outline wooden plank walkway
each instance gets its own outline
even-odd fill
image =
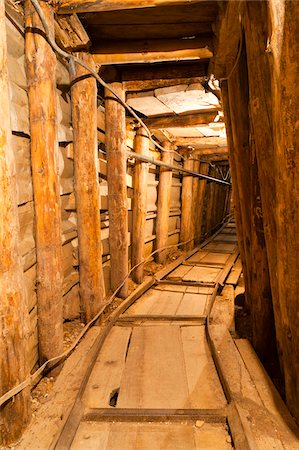
[[[206,321],[209,308],[218,287],[217,280],[236,249],[235,226],[225,228],[203,248],[186,258],[180,260],[180,264],[169,272],[165,271],[163,278],[145,292],[120,315],[108,335],[97,357],[83,391],[78,407],[76,426],[68,422],[69,429],[55,447],[60,450],[68,448],[76,449],[162,450],[166,449],[199,450],[232,449],[229,432],[224,425],[227,403],[206,337]],[[70,429],[73,435],[70,439]]]

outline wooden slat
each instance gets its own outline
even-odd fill
[[[226,281],[226,284],[230,284],[237,285],[238,283],[239,278],[242,272],[242,266],[240,258],[238,258],[238,259],[235,263]]]
[[[157,326],[155,327],[146,327],[134,328],[123,377],[121,381],[120,391],[117,406],[129,408],[185,408],[191,406],[188,397],[188,393],[186,376],[183,369],[184,365],[181,343],[180,331],[179,327],[174,327]]]
[[[212,57],[212,53],[209,49],[203,48],[197,49],[172,50],[166,51],[153,51],[145,53],[109,53],[111,54],[100,53],[94,54],[94,59],[95,63],[104,65],[115,64],[138,63],[153,63],[159,61],[163,62],[168,61],[187,60],[191,60],[208,59]]]
[[[110,399],[112,392],[120,386],[120,382],[125,363],[126,353],[131,332],[131,328],[117,327],[113,327],[100,353],[97,358],[95,365],[83,396],[83,401],[86,406],[90,408],[108,408]]]
[[[206,110],[208,111],[193,112],[193,113],[177,115],[177,114],[158,117],[151,117],[146,119],[145,122],[149,128],[155,129],[173,127],[177,127],[196,126],[202,124],[208,124],[214,121],[219,111],[212,111]],[[179,84],[184,84],[180,82]]]
[[[161,294],[161,292],[155,289],[149,289],[144,295],[125,312],[125,315],[137,314],[141,315],[144,314],[148,314],[153,305],[154,304],[158,302]]]
[[[174,281],[182,279],[191,269],[191,268],[187,266],[181,265],[167,276],[167,279],[170,280],[174,280]]]
[[[223,393],[205,336],[205,331],[204,327],[182,327],[181,330],[183,350],[191,405],[192,408],[223,408],[226,404],[226,400]]]
[[[231,243],[227,243],[211,242],[204,247],[203,250],[208,251],[227,253],[228,252],[233,252],[236,248],[237,247],[236,245]]]
[[[220,253],[209,252],[207,255],[202,258],[200,262],[204,264],[208,264],[207,263],[211,264],[215,263],[216,264],[225,264],[230,256],[230,253],[224,253],[218,254]]]
[[[103,12],[120,10],[125,9],[130,9],[149,8],[153,7],[160,6],[186,5],[190,3],[190,0],[147,0],[146,2],[138,0],[131,0],[121,1],[115,0],[111,1],[107,0],[64,0],[60,5],[58,9],[58,13],[64,13],[68,14],[74,12],[78,13],[89,12]],[[199,3],[203,0],[193,0],[194,3]]]
[[[208,296],[209,295],[203,294],[185,293],[176,312],[176,315],[203,315],[205,310],[206,303]]]
[[[192,268],[187,274],[183,276],[183,281],[193,281],[210,282],[214,282],[217,277],[217,276],[221,271],[221,269],[210,267],[192,267]]]

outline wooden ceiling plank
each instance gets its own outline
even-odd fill
[[[190,4],[190,0],[147,0],[146,2],[141,0],[64,0],[58,5],[57,10],[60,13],[67,14],[71,13],[98,12],[111,11],[124,10],[144,8],[149,8],[161,6],[167,6],[186,5]],[[193,0],[193,4],[200,3],[203,1],[201,0]]]
[[[196,126],[202,124],[208,124],[213,122],[218,113],[217,111],[213,111],[207,110],[209,111],[202,111],[197,113],[178,115],[171,115],[158,117],[154,117],[145,119],[145,122],[148,127],[152,129],[157,129],[173,127],[185,127]]]
[[[176,78],[168,80],[166,79],[143,80],[141,81],[138,80],[134,81],[127,81],[123,82],[124,89],[128,92],[136,91],[144,91],[151,90],[164,87],[170,87],[181,84],[189,84],[202,83],[205,79],[205,77],[195,77],[191,78]]]
[[[206,148],[210,148],[214,147],[218,152],[218,148],[227,148],[226,138],[222,137],[205,137],[201,138],[195,137],[185,137],[181,138],[177,138],[175,142],[175,145],[179,147],[190,147],[196,149]]]
[[[185,62],[174,62],[164,63],[158,62],[154,64],[138,64],[133,66],[129,64],[120,66],[104,66],[100,68],[100,76],[107,82],[121,81],[126,84],[126,90],[130,82],[134,86],[138,82],[140,87],[144,83],[150,83],[157,80],[162,83],[164,81],[178,79],[176,80],[197,77],[206,77],[208,65],[207,61],[187,61]],[[141,89],[132,89],[136,91]],[[174,83],[178,85],[182,83]],[[148,89],[152,89],[150,86]]]
[[[159,61],[161,62],[190,60],[194,60],[207,59],[212,57],[212,54],[210,50],[205,48],[197,49],[175,50],[160,52],[135,53],[105,54],[93,54],[94,59],[97,64],[106,65],[116,64],[137,63],[150,63]]]
[[[127,40],[133,39],[138,40],[146,38],[147,39],[183,38],[191,37],[194,36],[211,34],[213,33],[211,24],[202,22],[200,23],[172,23],[150,24],[113,24],[113,26],[104,24],[96,24],[92,23],[88,20],[81,20],[88,28],[89,36],[99,39],[108,40],[114,40],[119,39],[120,36]]]
[[[182,50],[197,50],[205,52],[208,49],[207,56],[202,56],[208,58],[212,56],[213,40],[211,37],[199,37],[194,39],[160,39],[128,40],[121,39],[117,41],[115,40],[102,40],[98,42],[93,42],[92,52],[95,54],[132,54],[139,53],[146,54],[152,52],[166,52]]]

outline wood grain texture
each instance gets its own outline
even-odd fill
[[[161,167],[159,173],[158,196],[156,227],[156,250],[161,249],[167,246],[169,227],[169,216],[171,200],[172,171]],[[170,142],[166,141],[162,144],[166,151],[162,153],[161,158],[164,163],[172,164],[173,160],[172,146]],[[167,255],[167,250],[160,250],[155,256],[155,260],[160,263],[164,263]]]
[[[72,122],[74,133],[74,186],[76,202],[78,227],[80,292],[82,312],[85,322],[89,322],[99,310],[105,298],[105,289],[102,265],[102,249],[100,215],[100,201],[98,175],[97,132],[97,90],[96,81],[90,77],[79,80],[86,75],[86,70],[77,64],[72,75],[73,83],[71,91],[72,101]],[[76,56],[89,65],[94,66],[92,57],[86,53],[81,53]]]
[[[187,379],[185,374],[180,332],[180,328],[175,326],[168,327],[158,326],[142,327],[133,329],[132,337],[126,365],[120,387],[118,402],[118,407],[135,408],[188,408],[190,405],[188,397]]]
[[[127,295],[127,281],[124,280],[128,273],[128,212],[127,199],[126,176],[126,134],[125,111],[123,107],[117,101],[117,100],[107,89],[105,92],[106,141],[107,163],[108,198],[109,220],[109,242],[111,270],[111,287],[114,292],[124,281],[123,287],[119,291],[119,295],[124,299]],[[112,83],[111,86],[124,100],[125,94],[121,83]]]
[[[142,283],[144,277],[143,272],[144,264],[140,264],[144,257],[144,246],[146,235],[145,225],[146,227],[147,202],[147,191],[148,189],[147,184],[148,164],[137,160],[135,162],[133,177],[133,210],[132,215],[133,225],[132,223],[131,263],[132,267],[138,264],[140,265],[132,272],[132,279],[137,283]],[[134,151],[139,154],[145,156],[149,156],[149,140],[143,128],[139,128],[136,133],[134,144]]]
[[[189,250],[193,248],[194,244],[194,224],[192,218],[192,189],[193,177],[184,173],[182,184],[182,198],[181,217],[181,221],[180,242],[185,242],[191,240],[185,244],[181,247],[185,250]],[[193,170],[193,159],[186,159],[184,162],[184,169]]]
[[[12,149],[10,119],[9,91],[7,59],[7,49],[4,0],[0,0],[0,89],[1,93],[0,132],[0,213],[1,220],[0,233],[0,290],[1,294],[0,311],[1,320],[0,331],[0,352],[1,356],[0,375],[0,396],[27,378],[29,374],[28,346],[29,328],[29,317],[27,307],[27,297],[24,285],[23,267],[19,245],[19,235],[20,231],[17,207],[17,190],[15,161]],[[26,388],[12,399],[1,406],[0,421],[0,445],[4,446],[18,439],[30,420],[30,390]]]
[[[41,32],[26,31],[25,48],[26,66],[28,85],[31,143],[31,155],[35,216],[35,229],[37,260],[37,286],[40,363],[63,352],[62,276],[62,251],[61,212],[58,169],[57,114],[55,69],[57,58]],[[30,29],[43,30],[37,14],[29,0],[25,4],[25,26]],[[52,33],[54,32],[54,23],[53,10],[48,4],[43,2],[41,6]]]

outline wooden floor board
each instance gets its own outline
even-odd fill
[[[190,408],[190,403],[188,397],[188,391],[186,375],[184,369],[184,363],[181,340],[180,328],[177,326],[151,326],[147,327],[133,328],[131,343],[128,354],[126,365],[121,382],[117,406],[124,408]]]
[[[206,339],[204,327],[195,326],[181,328],[182,342],[188,385],[191,408],[220,408],[225,407],[226,401],[222,389]]]
[[[224,425],[204,423],[199,427],[192,423],[181,424],[173,423],[112,423],[85,422],[81,423],[71,447],[71,450],[231,450],[232,446],[229,441],[229,436]]]
[[[159,297],[159,301],[155,302],[149,311],[149,314],[158,315],[175,315],[178,308],[183,298],[184,294],[185,293],[179,292],[173,292],[165,291],[161,293]]]
[[[208,296],[204,294],[185,293],[176,311],[176,315],[204,315],[207,298]]]
[[[183,278],[192,268],[193,267],[181,265],[167,276],[167,279],[172,280],[179,280]]]
[[[125,312],[125,315],[136,314],[148,314],[153,305],[158,303],[159,301],[160,296],[162,293],[162,291],[151,288],[144,294]]]
[[[208,263],[225,264],[229,258],[230,257],[230,253],[221,253],[221,254],[213,252],[209,252],[201,261],[201,263]]]
[[[183,281],[194,281],[207,282],[211,282],[215,281],[221,270],[222,269],[210,267],[200,267],[194,266],[196,267],[192,267],[190,271],[183,277]]]
[[[205,251],[199,251],[196,253],[191,257],[186,260],[186,262],[190,263],[194,263],[195,264],[200,263],[203,258],[209,253]]]
[[[227,253],[229,252],[231,253],[235,251],[237,247],[237,245],[232,243],[225,243],[215,242],[211,242],[205,246],[204,249],[208,251],[214,251],[223,253]]]
[[[119,388],[122,372],[124,368],[127,348],[132,329],[129,327],[113,327],[99,354],[86,388],[83,397],[83,403],[87,406],[91,408],[109,407],[110,397],[113,390]]]

